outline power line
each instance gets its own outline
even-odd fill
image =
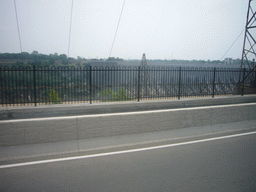
[[[222,60],[224,57],[229,51],[233,46],[242,34],[243,33],[245,29],[243,29],[239,35],[233,43],[225,53],[220,60]]]
[[[73,8],[73,0],[72,1],[71,7],[71,11],[70,24],[69,36],[68,47],[68,57],[69,57],[70,46],[71,34],[72,22]],[[67,59],[68,59],[69,58],[67,58]]]
[[[16,1],[14,0],[15,11],[16,15],[16,20],[18,32],[19,39],[20,49],[22,56],[22,63],[23,61],[23,54],[21,40],[19,26],[18,18],[16,5]]]
[[[116,37],[120,22],[121,18],[125,3],[125,0],[124,0],[120,15],[116,30],[113,41],[110,52],[109,57],[110,57],[112,52]]]

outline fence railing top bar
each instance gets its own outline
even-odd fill
[[[92,69],[93,71],[98,70],[110,70],[123,71],[127,70],[130,71],[137,70],[156,71],[165,71],[180,70],[178,69],[189,71],[210,71],[214,70],[214,68],[206,67],[176,67],[170,66],[165,67],[159,66],[160,67],[150,66],[146,67],[134,66],[91,66],[91,67],[87,65],[87,66],[82,67],[80,66],[76,67],[72,66],[73,67],[63,66],[53,66],[49,67],[39,66],[35,66],[35,70],[44,70],[49,71],[53,70],[54,71],[58,70],[71,71],[76,71],[80,70],[84,71]],[[19,67],[13,66],[12,67],[6,66],[0,66],[0,70],[5,71],[5,70],[14,71],[12,70],[19,71],[25,71],[34,70],[34,67],[32,66]],[[238,68],[223,68],[215,67],[216,71],[239,71],[242,69]],[[245,69],[246,71],[250,69]]]

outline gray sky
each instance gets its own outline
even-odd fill
[[[145,52],[148,59],[153,59],[218,60],[222,57],[238,36],[245,27],[246,17],[248,5],[248,0],[126,0],[114,47],[111,56],[127,59],[141,59],[143,53]],[[45,54],[56,53],[54,52],[68,54],[68,43],[70,22],[71,4],[72,0],[16,0],[22,47],[23,51],[31,53],[34,50]],[[71,38],[70,52],[69,56],[74,57],[80,56],[87,58],[108,58],[123,3],[123,0],[73,0],[73,14]],[[18,33],[15,14],[14,0],[0,0],[0,53],[11,52],[20,52]],[[244,34],[244,32],[225,57],[241,58]]]

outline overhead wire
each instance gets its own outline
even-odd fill
[[[20,49],[22,57],[22,64],[23,62],[23,54],[21,40],[20,32],[19,27],[18,17],[17,10],[16,1],[14,0],[14,4],[16,17],[16,20],[18,32],[19,41]]]
[[[122,15],[125,3],[125,0],[124,0],[123,4],[119,18],[119,19],[116,29],[114,37],[111,48],[109,55],[109,59],[110,58],[113,48],[117,34],[118,30]]]
[[[220,60],[222,60],[224,57],[226,55],[236,42],[245,30],[244,28],[239,35],[233,43],[221,58]],[[145,51],[146,53],[148,49],[149,48],[152,41],[156,33],[157,30],[157,28],[151,37]],[[169,5],[170,1],[169,0],[166,7]]]
[[[70,23],[69,35],[68,48],[68,54],[67,58],[68,60],[70,50],[70,46],[71,36],[72,22],[73,8],[73,0],[72,1],[71,6],[71,10]]]
[[[221,58],[220,61],[222,60],[229,51],[240,37],[243,33],[245,30],[244,28],[239,35],[229,48]]]

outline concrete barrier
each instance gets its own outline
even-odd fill
[[[0,121],[0,132],[1,146],[19,145],[52,142],[72,140],[111,136],[149,132],[186,128],[220,124],[250,120],[256,120],[256,103],[245,103],[241,104],[220,105],[182,108],[156,110],[140,111],[106,114],[108,113],[74,116],[58,117],[9,120],[4,120]]]
[[[155,100],[151,101],[131,102],[116,102],[104,103],[106,102],[95,103],[91,105],[86,103],[82,104],[56,105],[44,105],[36,107],[29,106],[21,107],[0,107],[0,120],[17,119],[39,118],[46,117],[53,117],[68,116],[98,114],[112,113],[127,112],[142,111],[153,110],[170,109],[192,107],[204,106],[221,105],[228,104],[247,103],[256,102],[256,95],[248,95],[244,96],[236,96],[209,98],[210,97],[200,98],[191,98],[179,100],[174,99],[170,100]]]

